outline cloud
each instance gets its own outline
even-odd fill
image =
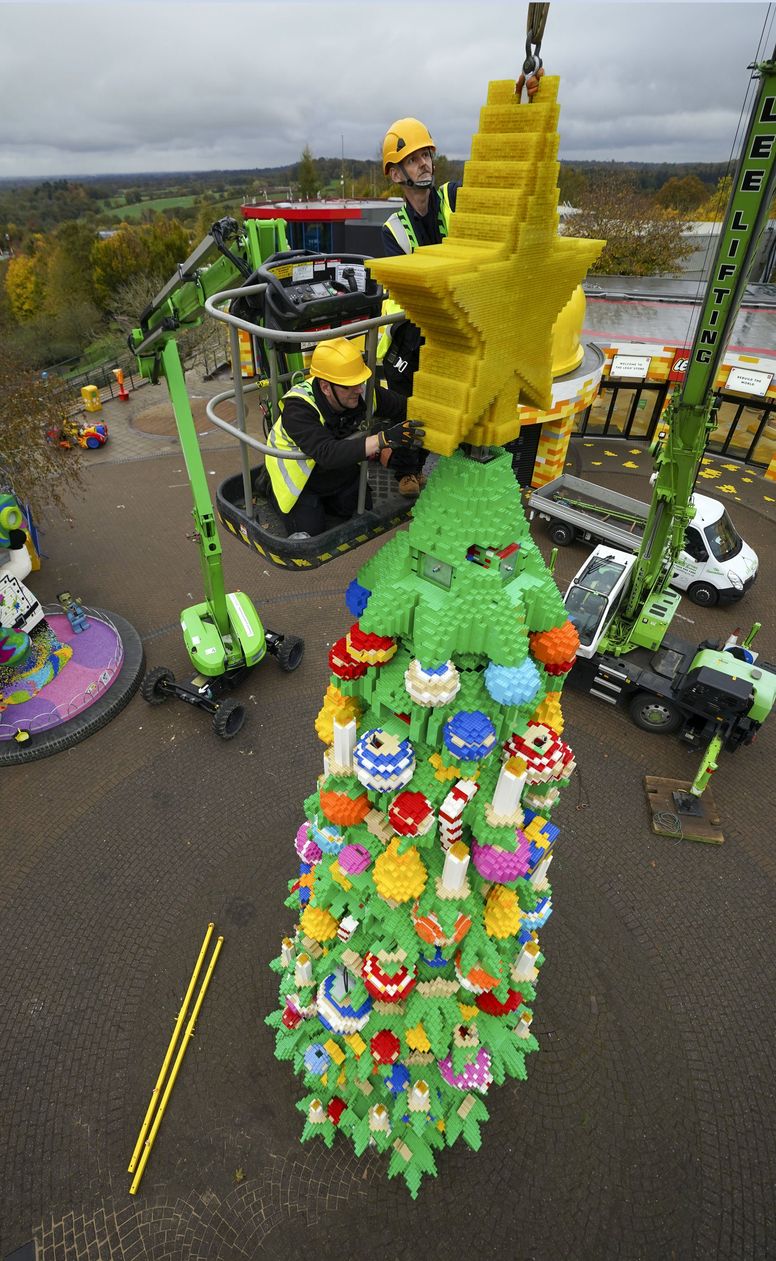
[[[317,156],[375,157],[385,127],[397,116],[423,117],[443,152],[465,158],[489,78],[514,78],[523,60],[525,7],[488,0],[440,3],[302,0],[192,3],[134,0],[90,4],[49,2],[0,4],[0,177],[269,166],[295,160],[306,143]],[[727,159],[768,6],[760,3],[555,3],[551,6],[543,49],[547,70],[561,75],[561,157],[721,161]]]

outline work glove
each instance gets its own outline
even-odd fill
[[[521,72],[516,83],[516,94],[519,100],[524,86],[529,100],[532,100],[539,90],[539,81],[545,72],[541,66],[537,70],[529,74],[527,78],[524,73]]]
[[[378,435],[379,446],[377,450],[382,451],[388,447],[392,449],[407,448],[422,448],[425,435],[425,430],[421,423],[413,420],[406,419],[382,431]]]

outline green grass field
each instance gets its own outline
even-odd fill
[[[146,200],[119,208],[115,208],[108,212],[114,215],[117,219],[124,220],[139,219],[145,211],[162,211],[169,208],[188,207],[194,204],[198,199],[196,195],[188,195],[186,196],[172,196]]]

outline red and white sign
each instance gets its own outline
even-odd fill
[[[669,381],[674,382],[679,382],[683,381],[686,374],[689,363],[689,349],[682,349],[676,353],[669,373]]]

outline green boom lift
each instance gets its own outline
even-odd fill
[[[229,693],[269,652],[284,671],[294,671],[302,660],[305,645],[300,638],[266,630],[250,598],[241,591],[226,593],[217,524],[187,392],[176,336],[202,322],[206,300],[219,292],[253,281],[263,260],[287,248],[284,224],[281,220],[249,221],[241,229],[233,219],[220,220],[142,313],[139,327],[132,332],[128,344],[138,359],[140,374],[153,382],[166,380],[193,498],[194,535],[199,552],[206,599],[182,611],[181,622],[186,648],[196,673],[189,684],[178,683],[166,666],[149,671],[140,688],[145,700],[155,705],[173,696],[211,713],[215,732],[223,739],[232,739],[244,724],[245,708]],[[292,356],[291,367],[302,368],[301,356]]]

